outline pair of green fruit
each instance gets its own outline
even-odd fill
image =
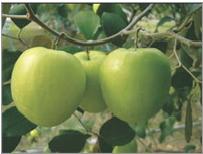
[[[105,53],[97,51],[90,51],[89,58],[86,52],[82,52],[75,54],[75,56],[62,51],[57,51],[40,47],[36,47],[25,51],[16,62],[12,75],[11,84],[11,88],[13,99],[18,109],[32,122],[40,126],[51,127],[60,124],[69,118],[74,112],[79,105],[84,109],[91,112],[97,112],[105,109],[107,105],[110,110],[119,118],[128,122],[137,122],[148,119],[152,116],[161,108],[164,103],[165,98],[169,90],[171,74],[170,73],[170,65],[167,59],[163,53],[156,49],[149,48],[143,49],[125,49],[121,48],[112,52],[107,56]]]

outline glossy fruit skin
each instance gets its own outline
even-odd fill
[[[74,54],[81,62],[85,70],[86,74],[86,89],[80,105],[80,107],[86,111],[91,112],[99,112],[104,110],[105,108],[106,110],[106,104],[103,98],[101,90],[99,77],[100,75],[100,68],[102,63],[106,57],[106,55],[104,52],[96,51],[89,51],[89,61],[88,59],[87,52],[79,52],[75,54]]]
[[[134,140],[131,141],[131,142],[122,146],[115,146],[112,153],[137,153],[137,142]]]
[[[146,120],[155,115],[156,112],[162,107],[165,102],[166,95],[167,95],[170,87],[171,79],[171,73],[170,64],[168,60],[162,52],[157,49],[153,48],[140,48],[136,50],[134,49],[126,49],[120,48],[110,53],[103,63],[101,67],[101,71],[100,76],[102,92],[106,103],[110,110],[120,119],[130,123],[135,123],[140,122]]]
[[[58,125],[67,120],[76,109],[79,105],[79,103],[83,95],[85,89],[86,79],[85,72],[79,60],[72,55],[67,53],[63,51],[59,51],[48,49],[41,47],[36,47],[27,50],[20,56],[15,65],[12,73],[11,86],[11,90],[13,99],[19,111],[24,114],[26,118],[35,124],[41,126],[50,127]]]

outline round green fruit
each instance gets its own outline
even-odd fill
[[[99,81],[100,73],[100,68],[102,63],[106,57],[106,55],[104,52],[96,51],[89,51],[89,55],[87,55],[87,52],[79,52],[74,55],[81,61],[86,73],[86,89],[80,105],[80,107],[86,111],[91,112],[98,112],[103,110],[106,109],[106,105],[103,98],[100,86],[100,79]]]
[[[100,77],[101,83],[101,87],[105,102],[111,111],[120,119],[130,123],[134,123],[143,121],[148,119],[154,115],[163,105],[169,90],[171,81],[171,73],[170,64],[168,60],[162,52],[157,49],[153,48],[127,49],[120,48],[116,50],[109,54],[102,64],[101,69]]]
[[[131,142],[122,146],[115,146],[112,153],[137,153],[137,142],[134,140],[131,141]]]
[[[12,73],[11,86],[11,90],[13,99],[19,111],[24,114],[26,118],[35,124],[41,126],[50,127],[58,125],[67,120],[76,109],[77,108],[85,90],[86,78],[84,69],[81,64],[79,60],[72,55],[67,53],[63,51],[59,51],[48,49],[41,47],[36,47],[30,49],[26,51],[20,56],[15,65]]]

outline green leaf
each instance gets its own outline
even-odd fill
[[[202,9],[200,9],[195,12],[193,17],[194,21],[195,34],[198,40],[199,39],[200,39],[201,30],[202,26]]]
[[[167,123],[165,122],[167,121],[165,121],[160,124],[161,134],[159,138],[159,142],[162,143],[169,134],[170,136],[173,132],[173,127],[176,120],[174,119],[176,118],[169,118]]]
[[[62,48],[58,48],[57,50],[65,51],[66,52],[72,54],[74,54],[78,52],[84,51],[84,49],[78,46],[69,46]]]
[[[190,90],[192,86],[193,79],[188,72],[187,72],[182,68],[178,68],[175,73],[172,77],[171,84],[175,89],[180,89],[186,87],[188,87]]]
[[[105,123],[102,126],[100,130],[100,134],[103,138],[105,141],[114,146],[117,145],[119,146],[122,145],[126,144],[133,140],[133,139],[135,136],[135,132],[126,122],[122,121],[119,119],[115,117],[113,117],[113,118],[109,120]]]
[[[172,115],[173,112],[175,107],[174,104],[174,95],[172,95],[168,94],[166,98],[166,102],[162,108],[162,109],[170,115]]]
[[[99,137],[98,136],[99,148],[99,152],[104,153],[112,153],[113,149],[113,146],[106,142],[103,138]]]
[[[194,145],[187,145],[184,149],[185,154],[186,153],[190,152],[190,150],[193,150],[197,147]]]
[[[32,41],[32,47],[39,47],[52,48],[53,41],[49,36],[45,35],[37,35],[37,37],[36,35]]]
[[[96,32],[94,36],[94,40],[95,39],[103,38],[103,34],[105,37],[104,31],[102,27],[99,27]]]
[[[7,105],[11,103],[13,101],[11,93],[11,87],[10,86],[12,85],[8,84],[5,84],[7,85],[3,85],[2,88],[2,103],[3,105]]]
[[[179,55],[181,63],[186,67],[189,68],[193,65],[193,60],[183,49],[183,47],[180,51],[179,49]]]
[[[148,122],[147,121],[144,121],[137,123],[135,127],[135,129],[136,135],[140,137],[141,138],[145,138],[146,136],[146,129]]]
[[[18,4],[13,7],[12,8],[9,13],[9,14],[14,15],[26,15],[27,12],[24,4]],[[16,25],[17,26],[21,29],[28,25],[31,21],[26,19],[17,19],[11,18],[11,19]],[[35,14],[37,12],[37,8],[39,4],[30,4],[30,6],[32,9]]]
[[[13,52],[7,50],[3,50],[2,53],[2,82],[5,82],[11,79],[11,76],[14,65],[16,61],[21,54],[22,52],[19,51]]]
[[[7,3],[6,5],[6,3],[2,3],[2,13],[4,14],[8,14],[11,6],[11,3]],[[3,28],[6,18],[2,18],[2,26]]]
[[[67,153],[79,153],[83,148],[85,144],[86,140],[86,139],[90,137],[90,135],[81,133],[82,132],[71,130],[65,130],[67,131],[63,131],[63,133],[53,138],[49,143],[49,148],[52,152]]]
[[[122,18],[124,22],[126,22],[127,24],[128,20],[127,22],[127,17],[123,10],[122,9],[119,4],[108,4],[102,3],[104,4],[100,4],[99,9],[98,7],[97,13],[101,18],[104,12],[106,12],[116,14]]]
[[[106,35],[107,36],[111,36],[117,33],[123,29],[127,26],[127,22],[126,22],[118,15],[117,14],[104,12],[102,15],[101,20],[102,18],[102,24],[104,31]],[[123,43],[124,44],[127,37],[128,36],[120,36],[118,37],[112,41],[113,44],[119,47],[122,47]]]
[[[21,136],[16,136],[18,137],[2,137],[2,152],[5,153],[10,153],[16,148],[19,143],[21,139]]]
[[[167,22],[169,22],[173,20],[175,20],[169,16],[164,16],[164,17],[160,19],[156,26],[156,30],[154,31],[157,31],[159,26],[161,26]]]
[[[190,100],[188,100],[186,111],[185,124],[185,138],[187,142],[191,142],[190,141],[192,134],[192,125],[193,127],[192,122],[192,109]]]
[[[182,111],[181,113],[182,107],[180,110],[174,111],[174,115],[177,121],[181,121],[182,115]]]
[[[63,18],[66,18],[68,14],[68,8],[66,4],[59,4],[57,7],[58,14]]]
[[[195,51],[195,56],[193,66],[196,68],[200,68],[202,65],[202,48],[198,48],[197,51],[195,48],[196,53]]]
[[[202,7],[202,4],[198,3],[200,4],[186,4],[186,7],[189,13],[193,12],[197,10]]]
[[[4,137],[11,137],[20,136],[26,134],[32,130],[36,128],[36,125],[35,125],[29,121],[18,111],[16,107],[12,107],[3,112],[2,117],[2,133]]]
[[[192,40],[198,40],[198,39],[195,33],[196,33],[195,30],[195,26],[194,21],[190,24],[192,25],[188,27],[190,28],[188,29],[185,37]],[[201,35],[198,36],[201,38]],[[200,33],[201,33],[201,32],[199,29]]]
[[[87,38],[85,39],[93,39],[96,32],[100,25],[100,21],[99,16],[92,11],[80,11],[79,13],[75,15],[75,22],[78,27],[83,35]]]
[[[159,49],[161,52],[166,53],[168,46],[168,42],[164,41],[157,41],[153,43],[150,47]]]

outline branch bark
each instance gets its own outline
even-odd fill
[[[77,45],[84,46],[94,46],[98,45],[105,44],[112,41],[114,39],[121,35],[123,35],[124,32],[131,29],[135,24],[151,10],[154,4],[150,4],[146,9],[132,20],[133,21],[129,23],[129,25],[117,33],[113,35],[103,39],[95,40],[90,40],[84,41],[76,39],[70,37],[66,34],[64,34],[61,38],[69,42],[70,43]],[[29,5],[30,4],[25,4],[26,9],[28,13],[28,18],[32,21],[36,23],[40,26],[48,31],[54,35],[58,37],[62,34],[52,29],[46,25],[36,17],[34,13]]]
[[[65,33],[63,33],[64,35],[60,38],[64,40],[65,40],[70,43],[77,45],[84,46],[93,46],[105,44],[110,42],[116,38],[123,35],[128,35],[132,33],[136,33],[137,30],[131,30],[136,23],[149,12],[150,12],[154,4],[150,4],[143,12],[133,18],[129,25],[117,33],[111,36],[107,37],[103,39],[95,40],[89,40],[85,41],[72,38]],[[50,28],[37,18],[29,4],[25,4],[26,9],[28,13],[26,14],[28,15],[16,15],[2,14],[2,17],[16,18],[19,19],[27,19],[32,21],[36,23],[40,26],[48,31],[52,34],[56,36],[56,37],[60,37],[61,35],[61,33],[56,31],[55,30]],[[182,43],[186,44],[188,46],[202,47],[202,42],[199,42],[193,41],[177,34],[173,32],[169,31],[167,32],[151,33],[145,32],[147,31],[140,30],[139,33],[147,37],[171,37],[175,38]]]
[[[193,46],[200,47],[202,46],[202,42],[196,42],[186,38],[175,33],[170,31],[166,32],[152,33],[151,34],[141,30],[140,33],[143,35],[153,37],[160,37],[160,36],[164,37],[162,36],[167,37],[171,37],[175,38],[182,43],[186,44],[188,46]]]
[[[202,42],[198,41],[194,41],[186,38],[171,31],[164,32],[150,33],[143,30],[139,28],[137,29],[132,30],[128,31],[126,31],[122,34],[124,35],[128,35],[134,33],[136,34],[138,30],[139,29],[140,29],[139,32],[139,34],[145,36],[145,37],[149,37],[156,38],[154,37],[161,38],[169,38],[169,37],[177,39],[178,41],[188,46],[198,47],[202,47]]]
[[[21,19],[27,19],[29,18],[25,15],[14,15],[6,14],[2,14],[3,19],[4,18],[8,18],[6,17],[10,18]]]

